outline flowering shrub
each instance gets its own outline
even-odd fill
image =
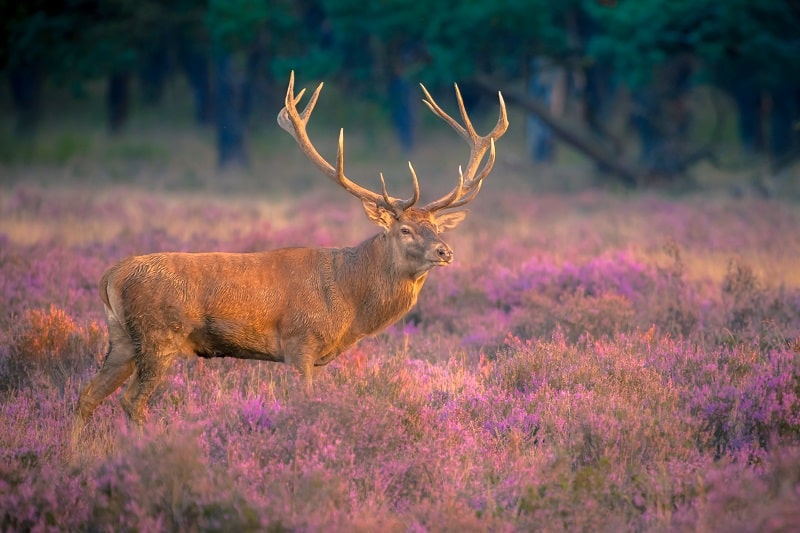
[[[108,342],[96,283],[105,268],[126,255],[165,250],[254,251],[283,245],[352,245],[372,231],[358,207],[311,192],[301,200],[269,203],[262,199],[173,197],[112,188],[108,195],[19,186],[0,196],[0,439],[0,530],[364,530],[414,531],[463,530],[690,530],[782,530],[797,524],[800,505],[800,291],[793,273],[800,248],[800,218],[789,204],[751,200],[663,199],[656,196],[619,198],[596,192],[573,196],[513,194],[476,201],[472,214],[451,239],[458,262],[431,274],[417,306],[403,321],[343,354],[320,373],[309,395],[292,368],[267,362],[193,358],[177,361],[153,399],[149,420],[141,432],[128,428],[115,395],[101,405],[84,431],[74,434],[70,418],[80,389],[94,373]],[[783,228],[780,243],[770,238],[772,227]],[[502,201],[503,214],[486,206]]]
[[[55,359],[64,354],[71,346],[78,332],[77,328],[71,317],[67,315],[65,311],[52,304],[47,311],[35,309],[25,311],[23,318],[21,330],[18,335],[17,350],[21,357],[36,359]]]

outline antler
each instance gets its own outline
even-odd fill
[[[384,178],[381,172],[382,194],[378,194],[359,185],[347,178],[344,173],[343,148],[344,139],[342,128],[339,136],[336,168],[326,161],[315,148],[308,137],[306,126],[322,89],[323,83],[319,84],[302,112],[298,111],[297,106],[305,92],[303,88],[298,94],[294,95],[294,71],[291,71],[290,78],[285,99],[285,107],[278,113],[277,121],[279,125],[293,136],[301,150],[311,162],[329,178],[333,180],[351,194],[362,200],[368,200],[392,210],[398,216],[404,211],[414,205],[419,199],[420,193],[418,180],[415,171],[409,161],[409,167],[413,181],[414,189],[412,197],[406,200],[395,198],[388,195]]]
[[[492,170],[495,160],[495,149],[494,142],[506,132],[508,125],[506,109],[502,94],[498,92],[500,108],[500,113],[497,123],[491,132],[485,136],[478,136],[467,114],[461,94],[457,84],[455,90],[460,112],[464,123],[463,127],[438,106],[424,85],[420,84],[425,96],[424,102],[431,111],[451,126],[470,146],[470,156],[464,173],[459,165],[459,182],[453,190],[437,200],[426,205],[424,209],[432,212],[448,208],[454,208],[462,206],[473,200],[478,193],[484,180]],[[489,150],[488,158],[479,174],[478,169],[480,163]]]

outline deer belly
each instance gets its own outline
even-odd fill
[[[285,361],[278,348],[278,343],[271,339],[271,336],[245,331],[227,331],[223,335],[206,327],[193,330],[187,339],[192,351],[198,356],[207,358],[220,357],[233,357],[243,359],[253,359],[280,362]]]

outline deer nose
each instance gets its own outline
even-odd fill
[[[436,248],[436,254],[439,260],[444,261],[442,262],[448,263],[452,262],[453,256],[453,252],[447,245],[443,244]]]

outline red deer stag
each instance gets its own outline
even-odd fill
[[[470,122],[457,86],[456,93],[463,126],[440,108],[423,85],[424,103],[469,143],[470,159],[451,192],[423,207],[415,207],[419,197],[419,185],[413,168],[409,162],[414,191],[410,199],[389,197],[381,174],[382,192],[377,193],[361,187],[343,174],[343,135],[340,131],[336,167],[327,162],[313,146],[305,129],[323,85],[319,84],[302,113],[297,108],[305,89],[295,96],[293,72],[277,123],[292,135],[302,151],[325,175],[360,200],[368,218],[384,231],[351,248],[287,248],[257,253],[160,253],[126,258],[105,272],[100,281],[100,294],[107,316],[110,345],[101,369],[80,394],[76,415],[78,422],[86,421],[98,404],[134,375],[120,400],[126,415],[138,425],[145,421],[147,401],[177,354],[191,352],[203,357],[225,356],[290,363],[299,371],[308,389],[312,383],[312,369],[325,365],[362,338],[375,333],[397,321],[412,308],[431,268],[452,263],[453,251],[438,235],[459,225],[467,211],[442,212],[463,206],[475,198],[495,161],[494,142],[504,134],[508,126],[505,104],[500,94],[500,116],[494,129],[486,136],[478,136]]]

